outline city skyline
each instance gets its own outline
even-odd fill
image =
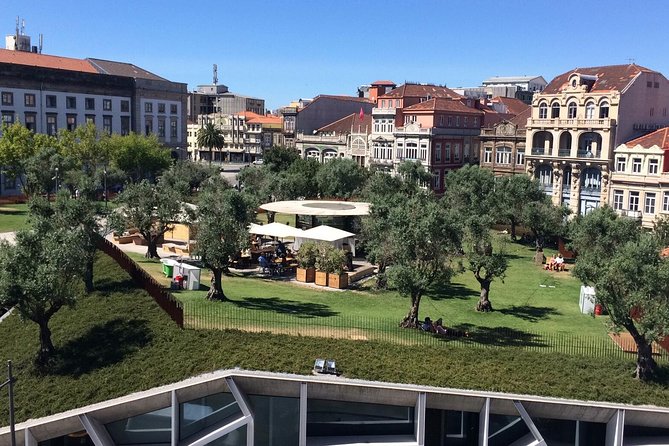
[[[267,109],[275,109],[297,99],[324,94],[355,95],[357,87],[384,78],[399,84],[409,81],[444,84],[450,87],[477,86],[491,76],[538,75],[550,82],[553,77],[576,67],[635,63],[667,74],[669,63],[664,57],[669,46],[661,33],[669,6],[660,1],[644,2],[642,9],[621,0],[609,1],[603,9],[598,2],[562,1],[558,10],[552,3],[479,1],[475,3],[424,1],[414,3],[341,1],[328,3],[298,1],[288,4],[255,0],[222,5],[210,0],[193,3],[145,1],[140,4],[122,0],[112,9],[103,3],[75,1],[55,3],[27,0],[6,13],[1,28],[5,36],[14,32],[16,16],[26,21],[25,31],[36,45],[40,33],[44,35],[44,54],[81,58],[89,57],[129,62],[173,81],[187,83],[189,91],[212,82],[212,64],[218,65],[218,81],[237,93],[266,99]]]

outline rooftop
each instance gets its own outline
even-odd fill
[[[0,49],[0,63],[6,63],[46,68],[62,70],[84,72],[97,74],[98,70],[87,60],[34,53],[29,52]]]
[[[543,91],[542,94],[555,94],[560,92],[568,86],[568,80],[571,74],[578,73],[595,79],[590,91],[622,91],[630,84],[639,73],[644,72],[656,72],[647,68],[634,64],[629,64],[625,65],[615,65],[595,67],[587,67],[577,68],[561,74],[554,78]]]
[[[535,79],[543,77],[535,75],[536,76],[494,76],[487,79],[483,81],[483,85],[490,83],[515,83],[528,82]]]
[[[429,100],[404,108],[404,113],[409,113],[419,111],[441,111],[476,114],[483,114],[483,112],[472,107],[468,107],[459,100],[444,98],[434,98]]]
[[[164,81],[168,80],[135,65],[130,63],[105,60],[101,59],[89,58],[88,60],[100,73],[126,77]]]
[[[669,127],[664,127],[644,136],[636,138],[624,144],[628,147],[634,147],[638,145],[644,148],[648,148],[656,146],[662,149],[669,149]]]
[[[322,127],[317,130],[320,133],[331,133],[346,134],[351,133],[351,130],[356,131],[363,131],[363,129],[369,129],[371,132],[372,118],[371,114],[363,114],[363,118],[361,121],[359,113],[353,113],[334,122]]]
[[[416,84],[406,83],[379,97],[382,98],[393,98],[416,97],[426,97],[428,96],[433,97],[458,99],[464,97],[454,91],[446,87],[442,86],[427,84]]]

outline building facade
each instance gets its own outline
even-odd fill
[[[480,140],[480,167],[491,169],[495,175],[525,174],[526,134],[526,123],[531,114],[531,107],[527,106],[525,110],[509,120],[504,120],[491,126],[487,126],[481,129]]]
[[[245,112],[251,112],[260,115],[265,115],[265,103],[264,99],[241,95],[229,91],[227,86],[220,84],[210,84],[206,85],[198,85],[196,90],[188,94],[188,119],[192,122],[197,122],[200,115],[208,115],[218,113],[225,115],[232,115]]]
[[[656,220],[661,217],[669,217],[669,166],[667,162],[669,154],[669,128],[663,128],[652,133],[620,145],[614,151],[614,158],[613,167],[610,177],[610,188],[609,205],[620,214],[640,220],[643,227],[652,228]]]
[[[302,158],[315,158],[320,162],[325,162],[335,157],[348,158],[355,160],[357,164],[363,167],[368,166],[371,129],[372,120],[371,115],[353,113],[345,117],[323,127],[311,134],[306,134],[301,132],[297,133],[295,147]]]
[[[39,419],[29,420],[16,426],[16,446],[51,446],[76,444],[80,446],[152,445],[169,446],[189,445],[268,446],[354,446],[363,444],[373,446],[470,446],[537,446],[560,445],[586,446],[633,445],[669,445],[669,409],[655,406],[638,406],[588,401],[569,400],[536,396],[364,381],[331,376],[307,376],[245,371],[237,369],[218,372]],[[0,428],[0,446],[10,446],[9,427]]]
[[[666,112],[669,101],[669,82],[661,73],[632,64],[624,65],[584,68],[578,68],[558,76],[532,101],[532,111],[526,127],[526,145],[531,151],[526,154],[526,171],[539,180],[556,205],[565,204],[576,214],[583,214],[608,202],[614,148],[621,144],[645,133],[650,129],[655,129],[669,124],[669,118]]]

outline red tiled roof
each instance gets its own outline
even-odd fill
[[[282,118],[277,116],[267,115],[262,116],[258,115],[249,119],[247,116],[247,123],[271,124],[281,124],[282,122]]]
[[[510,120],[510,122],[516,125],[520,129],[525,128],[527,123],[527,119],[531,117],[531,113],[532,107],[526,105],[526,108]]]
[[[380,80],[373,82],[369,85],[376,86],[393,86],[397,85],[393,82],[388,80]]]
[[[416,111],[443,111],[463,113],[476,114],[480,115],[484,113],[477,109],[467,106],[457,99],[439,98],[435,98],[404,108],[403,111],[406,114]]]
[[[315,97],[309,105],[321,98],[329,98],[349,101],[366,103],[375,104],[375,101],[371,101],[370,99],[362,97],[341,95],[327,95],[319,95]]]
[[[404,84],[383,95],[379,98],[394,98],[417,97],[427,97],[428,95],[434,98],[451,98],[458,99],[463,98],[463,96],[446,87],[426,84]]]
[[[515,98],[501,97],[495,97],[490,101],[501,103],[506,106],[506,113],[513,114],[511,115],[516,115],[524,111],[529,105],[520,100]]]
[[[371,133],[372,119],[371,114],[363,114],[363,120],[359,120],[359,113],[353,113],[325,126],[321,127],[316,131],[326,133],[333,133],[346,134],[350,133],[352,127],[354,132],[358,131],[362,132],[366,131]]]
[[[543,91],[544,94],[554,94],[558,93],[567,86],[569,76],[573,73],[577,73],[597,77],[590,91],[609,91],[613,90],[620,91],[624,89],[640,72],[656,72],[647,68],[634,64],[617,65],[594,67],[577,68],[559,75],[552,80]]]
[[[242,111],[234,114],[238,116],[243,116],[246,120],[257,118],[262,116],[254,112],[248,111]]]
[[[649,134],[642,136],[625,143],[627,147],[633,147],[639,145],[645,148],[649,148],[655,145],[662,149],[669,149],[669,127],[664,127],[653,132]]]
[[[0,63],[6,63],[63,70],[92,73],[97,74],[98,72],[93,65],[86,60],[56,56],[19,51],[0,49]]]

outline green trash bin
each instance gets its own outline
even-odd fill
[[[170,278],[173,277],[173,272],[174,264],[171,262],[162,261],[162,270],[165,276]]]

